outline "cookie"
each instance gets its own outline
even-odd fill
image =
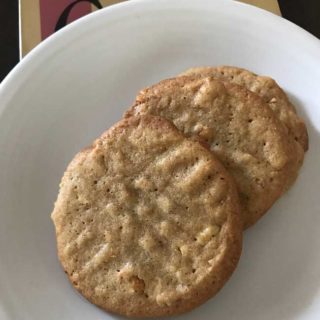
[[[284,125],[289,135],[290,135],[300,144],[304,151],[308,151],[308,135],[306,127],[303,121],[296,112],[295,108],[289,100],[285,93],[276,82],[276,81],[269,77],[257,75],[247,70],[230,66],[222,66],[218,67],[204,67],[192,68],[183,73],[182,75],[198,75],[203,77],[212,76],[218,79],[228,81],[240,85],[257,94],[267,103]]]
[[[228,279],[235,268],[241,252],[242,234],[242,222],[236,188],[232,178],[211,152],[199,143],[186,138],[166,119],[146,115],[122,120],[96,140],[91,147],[80,152],[69,165],[62,179],[60,190],[52,216],[56,231],[58,252],[62,265],[74,286],[89,300],[103,309],[119,314],[138,317],[171,315],[187,311],[199,305],[214,295]]]
[[[212,77],[190,77],[186,76],[165,80],[140,92],[134,105],[127,112],[125,116],[152,114],[162,116],[170,120],[187,136],[193,136],[207,143],[234,178],[237,184],[244,214],[244,224],[246,228],[254,224],[286,190],[296,178],[298,170],[302,163],[304,152],[288,134],[280,121],[269,107],[260,97],[241,86],[217,80]]]

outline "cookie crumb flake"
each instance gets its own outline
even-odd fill
[[[212,238],[218,234],[220,230],[219,226],[215,225],[210,225],[212,226],[207,227],[197,235],[196,239],[199,244],[204,245],[208,243]]]

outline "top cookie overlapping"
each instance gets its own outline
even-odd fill
[[[240,86],[226,82],[222,82],[211,77],[182,76],[176,78],[165,80],[140,92],[133,107],[126,113],[127,117],[137,114],[146,114],[159,115],[172,121],[185,135],[195,137],[208,144],[210,148],[234,177],[237,184],[243,209],[245,227],[249,227],[257,221],[287,189],[295,179],[303,159],[303,150],[287,132],[285,127],[271,109],[259,96]]]

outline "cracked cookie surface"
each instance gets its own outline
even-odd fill
[[[215,294],[227,280],[235,268],[241,252],[242,232],[242,222],[236,188],[233,180],[212,153],[198,142],[188,139],[171,123],[163,118],[146,115],[124,119],[107,131],[88,148],[80,152],[69,165],[61,181],[59,193],[52,216],[55,225],[59,258],[71,282],[87,299],[106,310],[128,316],[159,316],[182,313],[199,305]]]
[[[226,81],[240,85],[257,94],[266,102],[284,125],[289,135],[298,142],[301,147],[304,151],[308,151],[308,135],[306,127],[303,121],[297,113],[294,106],[289,100],[287,96],[274,79],[266,76],[260,76],[248,70],[231,66],[221,66],[217,67],[198,67],[190,69],[181,74],[182,76],[186,75],[199,76],[203,77],[210,76],[221,80]]]

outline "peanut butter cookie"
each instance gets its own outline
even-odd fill
[[[186,136],[195,137],[208,144],[211,150],[215,153],[226,168],[234,176],[239,192],[244,215],[244,226],[248,227],[254,224],[288,188],[292,184],[296,177],[303,160],[304,152],[292,137],[288,135],[283,125],[268,105],[256,94],[238,85],[220,81],[212,77],[201,77],[185,76],[166,80],[141,91],[137,97],[134,106],[127,112],[126,116],[150,114],[162,116],[173,122]]]
[[[58,253],[64,269],[74,286],[89,300],[103,309],[124,315],[137,317],[170,315],[185,312],[199,305],[214,295],[225,283],[235,268],[241,252],[242,234],[242,223],[237,194],[233,180],[212,153],[198,142],[188,139],[170,122],[163,118],[146,115],[128,118],[121,121],[95,141],[92,146],[80,152],[69,165],[61,181],[59,193],[52,216],[56,230]]]

